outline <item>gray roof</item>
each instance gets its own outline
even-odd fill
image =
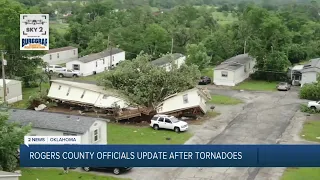
[[[117,54],[121,52],[125,52],[122,50],[117,48],[113,48],[111,49],[107,49],[101,52],[92,54],[85,56],[82,57],[77,60],[80,61],[84,63],[90,62],[96,60],[106,57],[108,57],[108,56]]]
[[[237,69],[241,67],[249,61],[253,60],[253,58],[247,54],[240,54],[242,55],[238,55],[226,60],[219,65],[214,68],[216,70],[221,70],[223,69],[228,70],[232,70],[232,71]]]
[[[179,53],[175,53],[173,54],[169,54],[155,60],[151,62],[153,65],[160,66],[165,64],[170,63],[175,60],[181,57],[184,57],[184,55]]]
[[[13,109],[9,109],[9,122],[14,123],[18,123],[23,126],[25,126],[31,123],[31,126],[34,128],[48,129],[52,130],[68,132],[74,133],[83,134],[88,131],[94,122],[98,120],[107,121],[100,118],[95,118],[82,116],[78,116],[65,114],[46,112],[42,112],[31,110]]]
[[[306,63],[301,71],[302,73],[305,72],[320,72],[320,58],[315,58],[317,59],[311,59],[307,65]]]

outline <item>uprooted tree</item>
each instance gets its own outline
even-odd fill
[[[140,54],[137,58],[131,61],[127,60],[122,63],[115,69],[104,73],[100,79],[99,84],[104,86],[108,88],[111,88],[119,90],[130,99],[132,103],[154,108],[166,97],[172,94],[179,92],[195,87],[200,76],[200,72],[197,66],[193,65],[188,66],[183,64],[179,69],[172,63],[172,70],[167,72],[164,68],[155,66],[150,63],[152,56],[148,55],[144,55]]]
[[[299,94],[300,98],[304,99],[313,100],[319,100],[320,98],[320,74],[319,75],[318,73],[317,82],[310,84],[305,84],[300,90]]]
[[[7,110],[4,110],[4,107],[0,107],[2,108],[0,112],[0,170],[8,171],[12,171],[16,170],[18,163],[17,155],[18,155],[17,151],[19,148],[19,144],[23,144],[24,138],[25,135],[29,132],[30,128],[29,126],[20,127],[18,124],[16,124],[8,122],[8,118],[9,118]]]

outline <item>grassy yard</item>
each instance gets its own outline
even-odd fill
[[[281,180],[319,180],[320,178],[320,168],[287,168],[283,175],[282,179]],[[320,139],[317,139],[317,137],[320,137],[320,120],[316,120],[312,121],[308,121],[304,123],[303,129],[301,133],[301,137],[307,140],[316,142],[320,142]]]
[[[225,16],[223,12],[214,12],[212,13],[214,18],[216,19],[218,23],[223,25],[225,24],[229,24],[235,22],[233,21],[237,21],[237,18],[232,16],[232,13],[228,13],[228,16]]]
[[[20,101],[16,103],[12,104],[13,109],[14,108],[18,108],[25,109],[28,107],[28,103],[29,97],[34,95],[38,93],[39,93],[40,88],[38,87],[34,88],[23,88],[22,91],[22,97],[23,97],[22,101]],[[43,83],[41,89],[42,92],[46,92],[46,90],[50,88],[50,87],[49,83]]]
[[[79,179],[86,180],[130,180],[128,179],[119,178],[108,176],[102,176],[86,173],[77,172],[73,171],[69,171],[69,173],[64,175],[62,167],[61,169],[39,169],[26,168],[22,169],[22,176],[18,179],[21,180],[58,180],[56,179],[63,180],[81,180]]]
[[[320,138],[320,120],[316,121],[317,120],[313,121],[309,121],[305,122],[305,123],[302,130],[301,135],[301,137],[309,141],[319,142],[320,144],[320,139],[317,139],[317,137]]]
[[[249,81],[245,81],[234,87],[233,89],[239,90],[243,90],[260,91],[276,91],[277,82],[269,82],[263,81],[247,80]]]
[[[221,95],[212,95],[211,97],[211,101],[210,99],[209,103],[216,104],[229,105],[233,105],[242,103],[242,101],[238,99],[227,96]]]
[[[50,26],[53,30],[54,29],[58,31],[58,33],[63,34],[65,34],[69,27],[69,25],[70,24],[57,22],[53,21],[55,22],[50,22]]]
[[[97,81],[97,79],[103,75],[103,73],[99,73],[99,74],[87,76],[80,77],[76,78],[79,80],[88,81]]]
[[[201,76],[207,76],[213,80],[214,74],[213,75],[214,67],[210,67],[203,69],[201,72]]]
[[[109,123],[108,126],[108,144],[184,144],[188,139],[192,137],[192,134],[188,132],[177,133],[173,131],[165,130],[157,130],[159,131],[154,130],[150,127],[146,127],[144,126],[140,127],[128,125],[117,124]],[[172,138],[168,141],[167,138]]]

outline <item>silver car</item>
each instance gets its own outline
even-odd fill
[[[79,77],[81,75],[80,72],[79,72],[72,70],[68,69],[65,69],[57,71],[58,75],[60,78],[67,77]]]
[[[291,86],[289,83],[285,82],[281,82],[277,85],[277,89],[280,91],[286,91],[290,90]]]

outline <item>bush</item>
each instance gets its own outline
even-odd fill
[[[319,100],[320,98],[320,83],[314,83],[312,84],[306,84],[300,89],[299,96],[302,99],[315,100]]]
[[[41,104],[46,104],[46,103],[48,99],[46,93],[38,93],[34,95],[29,97],[28,104],[28,109],[34,109],[34,108],[39,106]]]
[[[316,113],[320,113],[320,111],[318,110],[312,109],[308,107],[308,106],[303,104],[303,105],[300,106],[301,113],[302,112],[313,114]]]

